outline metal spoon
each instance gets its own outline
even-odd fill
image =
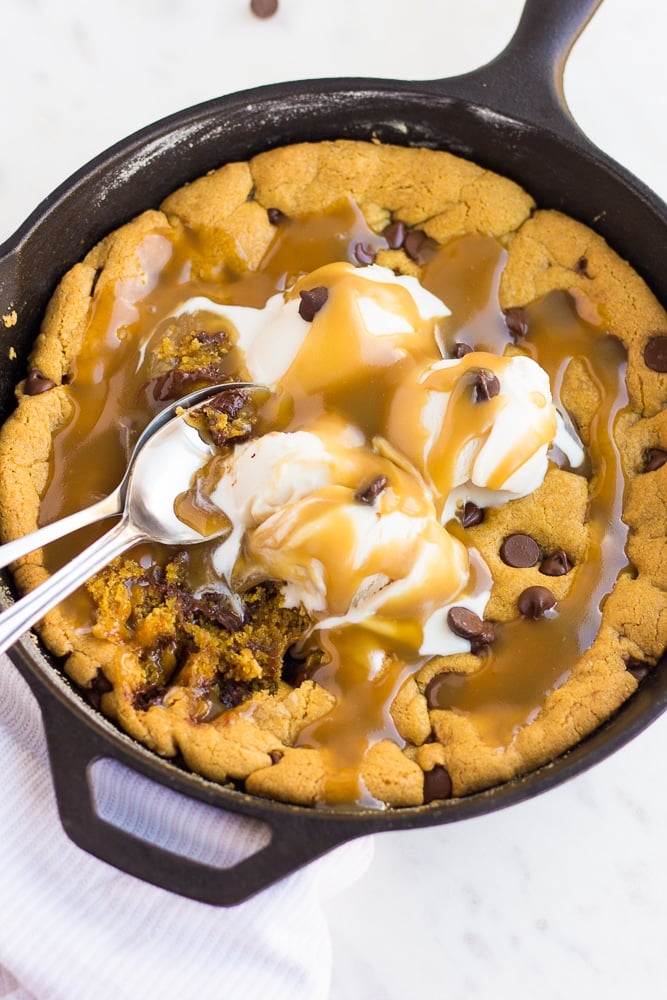
[[[0,653],[4,651],[52,608],[118,555],[139,542],[149,540],[170,544],[191,544],[211,539],[215,534],[204,537],[177,517],[173,508],[175,497],[188,486],[192,476],[212,453],[212,449],[186,420],[187,414],[213,396],[225,390],[252,389],[268,390],[253,383],[236,382],[213,385],[193,392],[175,402],[156,415],[140,435],[135,445],[125,474],[118,487],[106,498],[84,509],[0,547],[0,568],[41,546],[84,526],[114,515],[122,515],[117,524],[40,585],[0,614]],[[157,449],[164,450],[164,456],[156,460]]]

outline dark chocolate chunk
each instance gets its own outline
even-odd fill
[[[645,346],[643,354],[645,363],[649,369],[659,373],[663,373],[667,372],[667,334],[659,334],[650,338]]]
[[[253,403],[248,392],[240,389],[223,390],[199,407],[197,412],[204,424],[200,429],[216,446],[221,448],[226,446],[232,438],[237,442],[249,437],[253,429]],[[217,414],[223,414],[227,417],[227,421],[220,422]]]
[[[404,223],[400,221],[396,221],[389,224],[384,230],[382,234],[387,242],[389,249],[400,249],[403,245],[406,234],[406,227]]]
[[[475,374],[475,378],[473,390],[473,399],[477,402],[481,402],[492,399],[499,394],[500,388],[500,384],[498,379],[493,372],[487,369],[480,369]]]
[[[140,711],[147,711],[151,706],[156,704],[162,700],[166,692],[166,688],[161,685],[148,685],[141,689],[135,691],[132,699],[134,708]]]
[[[363,488],[355,493],[355,500],[361,503],[369,505],[372,504],[388,485],[389,481],[387,477],[383,475],[379,475]]]
[[[229,598],[223,593],[216,591],[205,591],[199,598],[194,598],[193,617],[202,618],[206,621],[212,621],[221,626],[229,632],[236,632],[242,628],[243,623],[237,612],[232,608]],[[185,594],[185,590],[181,590],[181,594]]]
[[[288,684],[295,688],[300,687],[310,676],[308,660],[301,655],[299,653],[294,646],[288,648],[284,655],[281,675],[283,680]]]
[[[462,509],[460,517],[463,528],[467,528],[475,526],[483,522],[485,513],[483,508],[481,508],[472,501],[466,501]]]
[[[462,606],[454,606],[448,611],[447,621],[452,632],[460,637],[474,642],[477,647],[487,645],[495,639],[495,630],[492,624],[481,619],[477,614]]]
[[[419,251],[426,238],[426,234],[420,230],[410,230],[404,237],[403,246],[407,255],[413,260],[417,260],[419,256]]]
[[[252,690],[249,683],[228,678],[219,672],[216,678],[221,703],[224,707],[229,709],[234,708],[246,701],[252,694]]]
[[[250,9],[255,16],[261,18],[268,18],[274,15],[278,8],[278,0],[251,0]]]
[[[626,662],[626,670],[634,676],[638,683],[642,682],[650,672],[650,665],[645,662],[630,656]]]
[[[360,242],[355,244],[354,249],[354,255],[357,261],[362,265],[369,265],[374,263],[375,259],[375,252],[364,244]]]
[[[298,310],[300,316],[307,322],[311,322],[319,311],[324,305],[328,298],[328,289],[323,286],[317,286],[311,289],[300,291],[300,297],[301,299]]]
[[[514,568],[526,568],[534,566],[540,560],[540,549],[536,541],[529,535],[522,533],[516,533],[506,537],[500,548],[500,556],[503,562]]]
[[[48,378],[36,369],[32,369],[27,376],[24,385],[24,393],[29,396],[37,395],[50,390],[57,384],[52,380]]]
[[[408,257],[421,265],[425,263],[428,258],[432,253],[436,246],[435,241],[431,240],[422,230],[411,230],[407,232],[403,241],[403,249]]]
[[[201,386],[224,381],[224,375],[219,364],[211,363],[185,372],[180,368],[171,368],[163,375],[159,375],[147,383],[146,387],[156,402],[163,402],[169,399],[179,399],[188,392]],[[208,342],[220,345],[221,351],[227,340],[227,334],[222,331],[212,334],[207,334],[203,332],[197,334],[197,338],[201,343]]]
[[[274,207],[270,207],[272,208],[267,209],[267,214],[269,221],[272,225],[277,226],[281,224],[286,218],[285,214],[281,210]]]
[[[98,669],[97,673],[85,691],[87,700],[91,706],[97,710],[100,710],[101,700],[103,695],[113,690],[113,686],[103,673],[101,669]]]
[[[473,352],[474,349],[466,343],[462,342],[457,342],[454,346],[452,352],[452,357],[456,359],[460,359],[469,354]]]
[[[655,447],[647,449],[644,456],[645,461],[644,470],[646,472],[651,472],[656,471],[664,465],[667,460],[667,450]]]
[[[550,576],[558,576],[567,574],[572,569],[572,563],[564,550],[560,549],[547,555],[540,563],[539,570],[542,574]]]
[[[528,324],[526,310],[521,307],[511,307],[504,311],[505,322],[508,330],[515,338],[521,338],[526,336],[528,332]]]
[[[221,380],[222,376],[217,366],[206,366],[190,371],[184,371],[178,368],[171,369],[164,374],[155,378],[148,386],[154,401],[163,401],[178,399],[199,385],[213,384],[217,381]]]
[[[443,673],[440,673],[431,678],[424,689],[424,695],[429,709],[439,708],[437,693],[441,679],[447,674]]]
[[[429,771],[424,772],[424,784],[423,795],[425,804],[437,800],[444,800],[450,798],[452,794],[452,781],[448,771],[441,765],[436,765]]]
[[[534,619],[542,617],[546,611],[554,607],[556,603],[556,599],[552,592],[547,588],[539,586],[532,586],[527,588],[519,595],[518,602],[518,606],[520,613],[526,617]]]
[[[588,258],[585,256],[581,256],[575,264],[574,269],[576,273],[590,278],[590,274],[588,272]]]
[[[200,408],[205,412],[209,411],[226,414],[229,419],[235,419],[250,402],[250,394],[247,390],[238,388],[223,389],[214,396],[205,401]]]

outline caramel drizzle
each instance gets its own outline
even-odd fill
[[[548,372],[557,404],[566,367],[575,356],[584,363],[600,394],[600,406],[592,422],[588,451],[594,474],[591,484],[589,509],[590,543],[584,561],[570,572],[576,573],[570,592],[558,605],[556,616],[533,621],[518,618],[499,628],[496,642],[489,648],[483,667],[473,675],[443,674],[430,690],[432,704],[467,715],[485,740],[493,746],[507,747],[520,728],[537,717],[548,693],[564,683],[576,658],[589,648],[600,626],[601,604],[628,563],[625,553],[627,530],[621,519],[624,482],[614,434],[615,422],[627,404],[625,351],[619,341],[602,329],[587,322],[562,303],[560,292],[527,308],[528,334],[519,345]]]
[[[331,261],[354,260],[354,248],[360,241],[373,250],[386,243],[367,228],[358,209],[346,203],[325,216],[285,221],[257,273],[193,275],[191,263],[199,249],[198,238],[186,233],[166,249],[166,236],[149,237],[144,250],[145,281],[141,288],[105,288],[95,301],[87,335],[68,394],[73,404],[73,417],[54,437],[50,480],[43,499],[41,517],[46,522],[93,501],[113,488],[122,474],[132,442],[159,405],[147,397],[148,363],[161,324],[182,300],[204,294],[220,302],[261,307],[272,293],[287,286],[293,278]],[[547,692],[566,677],[574,657],[592,640],[599,622],[599,603],[624,565],[625,529],[620,526],[622,483],[613,437],[613,420],[626,400],[617,344],[591,325],[575,319],[569,334],[553,345],[546,302],[530,309],[530,333],[524,346],[557,383],[570,356],[585,356],[600,385],[603,403],[590,448],[597,479],[590,510],[594,531],[589,558],[579,568],[571,596],[560,605],[558,618],[529,623],[518,620],[503,627],[484,668],[472,677],[445,676],[437,697],[442,706],[469,714],[486,739],[505,746],[518,727],[539,712]],[[316,672],[316,679],[339,696],[332,714],[301,734],[300,743],[325,748],[331,764],[327,796],[334,801],[364,801],[358,770],[368,748],[382,738],[399,739],[388,708],[404,680],[424,662],[415,653],[414,629],[405,621],[393,633],[383,670],[378,672],[375,652],[384,645],[368,628],[350,627],[320,636],[330,660]],[[457,339],[500,354],[510,339],[496,297],[506,253],[491,237],[471,236],[453,240],[436,254],[425,270],[423,284],[447,303],[453,315],[442,324],[441,335],[446,351]],[[384,413],[383,395],[392,387],[376,377],[333,394],[324,389],[303,395],[297,406],[266,416],[270,425],[292,428],[344,400],[345,413],[369,434]],[[78,544],[67,540],[47,553],[51,569],[69,558]],[[196,586],[207,572],[206,544],[198,547]],[[89,610],[81,604],[69,606],[84,628],[89,625]],[[563,639],[561,654],[546,661],[542,650]],[[160,559],[159,546],[143,548],[144,558]],[[228,372],[230,378],[239,375],[232,351]]]

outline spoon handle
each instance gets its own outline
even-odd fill
[[[117,488],[114,492],[96,503],[42,527],[28,534],[0,546],[0,568],[7,566],[23,556],[43,546],[80,528],[111,516],[122,513],[121,490]]]
[[[4,651],[52,608],[117,556],[134,544],[146,538],[145,532],[130,523],[127,519],[123,518],[113,528],[37,587],[0,614],[0,653]]]

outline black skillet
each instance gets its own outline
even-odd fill
[[[572,45],[601,0],[528,0],[514,39],[495,60],[472,73],[451,79],[416,83],[362,79],[317,80],[269,86],[217,99],[171,116],[126,139],[81,169],[41,205],[0,251],[0,316],[16,310],[17,324],[1,333],[0,350],[16,349],[17,363],[0,370],[0,419],[12,410],[14,381],[21,376],[46,304],[59,278],[105,234],[144,209],[156,206],[171,190],[217,166],[287,143],[343,137],[440,148],[463,155],[522,184],[542,207],[561,210],[594,228],[641,274],[663,302],[667,302],[667,205],[589,142],[570,117],[562,92],[563,66]],[[267,801],[224,788],[179,769],[126,737],[82,700],[33,636],[24,637],[11,651],[11,657],[37,697],[43,715],[54,784],[63,827],[75,843],[118,868],[176,893],[221,906],[237,903],[341,843],[374,832],[440,824],[486,813],[539,794],[606,757],[642,730],[667,707],[667,671],[656,669],[616,716],[578,746],[548,766],[488,791],[436,805],[388,811],[311,809]],[[171,853],[133,837],[99,818],[92,805],[87,769],[98,758],[112,758],[167,787],[227,812],[240,814],[269,824],[272,839],[260,852],[229,869],[219,869]],[[13,599],[8,580],[3,603]]]

